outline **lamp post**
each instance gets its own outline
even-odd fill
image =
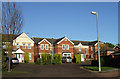
[[[53,39],[55,38],[52,38],[52,58],[54,61],[54,57],[53,46]]]
[[[101,67],[100,58],[100,54],[99,43],[99,39],[98,26],[98,13],[93,11],[91,13],[95,15],[96,15],[96,19],[97,29],[97,34],[98,46],[98,57],[99,67],[99,71],[101,71]]]

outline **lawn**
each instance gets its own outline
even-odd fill
[[[6,71],[2,71],[2,74],[25,74],[30,72],[22,71],[12,71],[10,72]]]
[[[84,66],[84,68],[95,71],[98,71],[99,69],[99,67],[97,66]],[[101,69],[102,71],[115,69],[117,68],[111,67],[101,67]]]

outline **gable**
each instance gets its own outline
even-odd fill
[[[39,42],[37,43],[39,44],[43,42],[44,41],[45,41],[51,45],[51,43],[45,39],[44,39]]]
[[[23,33],[19,35],[16,39],[13,40],[13,44],[17,43],[17,42],[21,44],[24,43],[29,43],[33,44],[34,42],[30,37],[23,32]]]
[[[67,40],[72,44],[74,45],[75,44],[66,37],[65,37],[58,42],[56,43],[58,44],[65,40]]]

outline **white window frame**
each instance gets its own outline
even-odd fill
[[[48,44],[45,44],[45,50],[48,50]],[[46,47],[47,45],[47,49]]]
[[[79,51],[81,51],[81,47],[79,47]]]
[[[29,55],[29,60],[31,60],[31,56],[32,57],[30,52]]]
[[[93,51],[93,47],[91,47],[91,51]]]
[[[6,47],[6,45],[3,45],[2,48],[5,49]]]
[[[22,45],[23,50],[24,49],[26,49],[26,44],[24,42]],[[25,48],[23,48],[24,46],[25,44]],[[24,44],[24,45],[23,46],[23,44]]]
[[[91,54],[91,58],[93,58],[93,54]]]
[[[16,48],[19,48],[19,43],[16,43]],[[17,44],[18,44],[18,45],[17,46]]]
[[[62,49],[65,50],[65,44],[62,44]],[[64,49],[63,47],[64,45]]]
[[[44,50],[44,44],[41,44],[40,47],[41,50]],[[43,45],[43,49],[42,47]]]
[[[66,45],[66,49],[69,50],[69,45]]]
[[[87,54],[87,48],[85,48],[85,54]]]
[[[31,44],[28,44],[28,49],[31,49]]]

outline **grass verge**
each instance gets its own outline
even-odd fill
[[[2,71],[2,74],[25,74],[30,72],[22,71],[12,71],[10,72],[6,71]]]
[[[98,71],[99,69],[99,67],[97,66],[84,66],[84,68],[95,71]],[[111,67],[101,67],[101,69],[102,71],[115,69],[117,68]]]

